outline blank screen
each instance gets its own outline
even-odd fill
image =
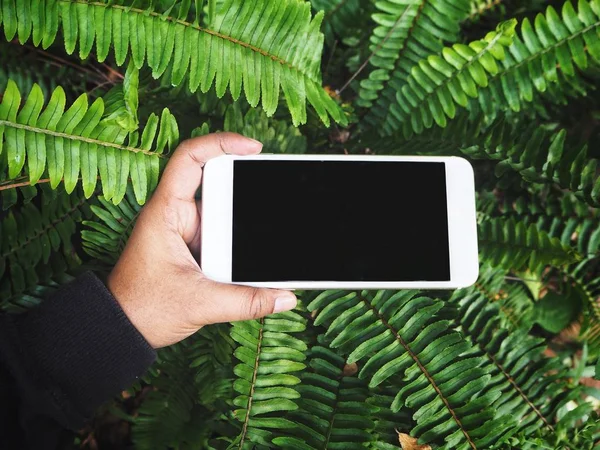
[[[450,281],[450,274],[445,163],[411,162],[308,161],[251,161],[235,160],[234,165],[233,215],[232,282],[290,281]]]

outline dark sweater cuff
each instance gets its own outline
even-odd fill
[[[39,306],[15,322],[20,342],[21,355],[35,375],[37,383],[52,397],[64,414],[63,425],[72,428],[79,427],[83,421],[91,416],[97,407],[131,385],[139,376],[143,375],[156,358],[156,353],[132,324],[104,284],[92,272],[87,272],[63,287]]]

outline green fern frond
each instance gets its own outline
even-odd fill
[[[482,221],[479,225],[479,240],[481,259],[493,266],[501,267],[507,270],[517,271],[527,269],[536,272],[548,265],[557,266],[563,265],[580,260],[581,256],[572,249],[564,245],[556,238],[551,238],[546,232],[538,230],[535,224],[526,225],[513,219],[493,218]]]
[[[481,90],[478,101],[487,117],[492,118],[501,110],[521,111],[524,105],[536,100],[536,93],[548,92],[548,99],[565,103],[563,94],[568,84],[581,94],[586,92],[581,86],[582,80],[581,73],[600,62],[600,38],[597,33],[600,26],[600,3],[596,0],[579,0],[577,12],[570,1],[565,1],[560,16],[553,7],[549,6],[545,14],[538,14],[533,24],[526,18],[521,25],[520,34],[514,37],[499,70],[491,79],[487,89]]]
[[[272,439],[270,429],[289,429],[295,426],[290,420],[281,417],[281,412],[294,410],[298,408],[296,400],[301,396],[294,387],[301,382],[296,373],[307,367],[303,362],[306,358],[305,352],[307,347],[304,342],[289,334],[305,331],[306,321],[299,314],[289,311],[258,320],[239,322],[234,322],[231,331],[231,337],[240,345],[233,354],[241,362],[235,366],[234,371],[237,378],[234,384],[234,390],[239,394],[232,403],[239,408],[234,411],[235,416],[242,424],[242,430],[234,443],[236,448],[242,449],[251,448],[251,442],[269,446]]]
[[[473,157],[487,157],[501,161],[496,168],[496,173],[499,177],[507,170],[516,170],[527,182],[555,182],[561,186],[579,195],[592,206],[600,205],[600,177],[597,173],[598,160],[588,156],[587,146],[573,148],[567,142],[567,134],[565,130],[561,130],[555,133],[533,124],[524,128],[511,126],[503,120],[498,120],[482,134],[482,145],[463,148],[463,153]]]
[[[206,447],[206,443],[214,430],[210,428],[218,419],[220,412],[218,401],[223,401],[231,398],[232,390],[231,354],[233,350],[233,342],[228,335],[228,324],[217,324],[205,327],[181,343],[159,350],[157,360],[144,380],[153,387],[144,401],[132,426],[132,438],[136,448],[158,450],[174,448]]]
[[[374,3],[379,11],[371,17],[378,24],[370,37],[372,57],[369,62],[375,67],[368,78],[361,81],[358,102],[361,106],[371,107],[365,119],[367,123],[389,129],[389,110],[396,101],[396,92],[401,91],[408,81],[413,67],[421,60],[430,55],[441,52],[444,42],[456,43],[460,30],[459,25],[467,16],[469,9],[469,2],[465,0],[411,0],[402,2],[392,1],[382,1]]]
[[[65,192],[71,193],[81,178],[84,194],[88,199],[96,189],[98,174],[102,184],[104,197],[118,203],[123,198],[130,176],[137,200],[141,205],[158,182],[159,170],[159,156],[167,147],[171,148],[178,140],[178,129],[174,118],[165,107],[160,119],[153,113],[149,118],[138,145],[138,133],[131,134],[126,146],[125,141],[127,134],[121,127],[102,122],[106,108],[102,99],[98,97],[89,108],[87,96],[83,94],[65,111],[65,94],[62,88],[56,88],[44,109],[44,98],[40,87],[36,84],[21,107],[21,95],[14,82],[9,81],[0,106],[0,153],[6,152],[9,178],[14,178],[21,173],[26,164],[30,183],[35,185],[46,171],[52,187],[56,187],[64,179]]]
[[[589,155],[587,146],[575,146],[567,138],[567,133],[564,129],[556,131],[551,125],[546,127],[534,122],[527,125],[513,124],[506,117],[499,118],[487,126],[479,120],[471,121],[466,114],[459,114],[456,119],[449,122],[447,127],[434,126],[428,132],[408,138],[396,134],[389,137],[379,137],[369,136],[356,145],[357,150],[367,148],[374,149],[377,153],[464,156],[474,159],[487,159],[498,161],[495,174],[499,177],[510,171],[517,171],[525,181],[532,183],[556,183],[565,189],[569,189],[592,206],[600,206],[600,176],[597,171],[598,160]]]
[[[0,291],[3,299],[15,296],[43,280],[60,273],[60,267],[66,270],[69,266],[73,267],[79,264],[79,258],[74,250],[72,240],[77,230],[77,223],[91,215],[87,201],[79,194],[70,196],[63,194],[46,203],[42,202],[41,209],[29,202],[17,212],[10,212],[0,224]],[[55,254],[69,264],[61,263],[51,256]],[[57,269],[53,270],[52,265]]]
[[[375,439],[371,432],[376,425],[370,417],[376,412],[376,408],[366,403],[369,393],[365,382],[344,374],[345,360],[327,348],[318,345],[311,348],[308,354],[310,359],[307,370],[302,373],[301,382],[296,388],[301,398],[297,401],[299,409],[290,413],[287,417],[297,425],[283,437],[276,437],[272,442],[279,448],[304,450],[337,448],[344,449],[363,449]]]
[[[263,145],[263,152],[276,153],[298,154],[306,152],[306,137],[296,128],[283,121],[268,118],[264,112],[260,109],[255,108],[249,109],[247,113],[243,114],[241,108],[237,102],[228,107],[225,113],[224,126],[224,131],[228,131],[235,132],[260,141]]]
[[[214,83],[218,97],[223,96],[228,87],[235,100],[240,96],[243,84],[245,95],[251,105],[256,107],[262,96],[262,106],[270,117],[278,106],[281,88],[296,126],[306,122],[306,101],[308,100],[324,123],[329,125],[329,115],[337,122],[346,124],[346,118],[334,100],[321,88],[320,63],[324,37],[319,31],[323,14],[310,18],[310,3],[296,0],[245,2],[241,0],[228,0],[217,4],[208,28],[185,20],[192,2],[184,2],[178,8],[162,13],[151,7],[144,9],[103,1],[88,2],[81,0],[16,0],[17,10],[13,0],[2,0],[2,7],[7,11],[19,10],[19,14],[5,14],[0,18],[7,41],[16,35],[22,44],[32,39],[33,45],[46,48],[57,39],[59,22],[62,26],[65,50],[71,55],[79,45],[79,58],[84,59],[88,57],[95,43],[97,60],[104,62],[112,45],[117,65],[123,65],[129,53],[133,62],[140,69],[145,63],[152,69],[154,78],[158,78],[169,72],[172,85],[180,85],[187,77],[190,90],[194,92],[199,88],[206,93]]]
[[[38,305],[46,298],[61,287],[63,285],[72,281],[76,278],[68,273],[67,270],[75,268],[75,264],[69,263],[60,254],[54,253],[50,258],[48,264],[42,264],[37,267],[38,280],[36,284],[28,285],[23,291],[14,293],[6,297],[3,292],[0,302],[0,311],[3,311],[14,314],[24,313],[29,309]],[[33,283],[36,280],[26,280]]]
[[[524,330],[528,330],[531,325],[529,320],[534,304],[527,288],[520,282],[506,283],[497,295],[497,303],[501,313],[500,317],[501,319],[500,325],[505,328],[511,331]]]
[[[316,312],[315,325],[326,324],[329,346],[349,355],[347,359],[348,363],[365,360],[358,377],[369,379],[370,389],[389,381],[397,387],[397,393],[391,406],[393,412],[405,407],[411,409],[416,423],[410,434],[419,438],[421,443],[437,443],[444,449],[495,448],[510,435],[514,425],[508,417],[496,418],[490,406],[497,397],[491,394],[482,397],[478,396],[492,378],[489,372],[480,368],[483,362],[479,358],[465,355],[472,347],[459,333],[453,330],[451,321],[436,315],[444,306],[444,302],[421,296],[416,291],[379,291],[372,294],[368,292],[325,291],[308,305],[308,310]]]
[[[191,412],[194,405],[195,391],[193,372],[188,369],[189,362],[185,355],[177,345],[161,350],[159,359],[155,365],[161,375],[152,379],[153,390],[149,394],[142,404],[132,427],[132,439],[138,449],[154,450],[171,448],[181,442],[181,433],[186,425],[192,418]]]
[[[493,375],[487,384],[487,389],[498,389],[503,393],[495,401],[494,408],[500,416],[508,415],[518,420],[520,431],[526,435],[532,435],[540,426],[554,432],[554,419],[557,411],[569,401],[577,397],[579,393],[572,389],[568,382],[567,370],[558,358],[545,358],[542,353],[546,346],[545,340],[529,336],[521,330],[511,333],[500,327],[499,306],[489,301],[489,291],[496,295],[501,294],[483,280],[483,288],[473,287],[456,291],[449,302],[458,308],[458,319],[461,329],[478,347],[480,351],[473,353],[484,357],[487,361],[480,367]]]
[[[42,183],[31,186],[25,176],[21,179],[5,181],[0,181],[0,192],[1,196],[0,201],[2,210],[8,210],[17,205],[25,205],[40,195],[45,203],[56,197],[57,193],[46,183]],[[0,165],[0,180],[6,180],[7,168]]]
[[[91,205],[90,209],[94,215],[94,220],[83,221],[84,228],[81,232],[83,250],[92,257],[104,262],[111,267],[116,263],[132,231],[138,216],[141,211],[141,207],[135,200],[133,189],[129,187],[123,200],[115,205],[102,196],[98,197],[99,205]]]
[[[457,44],[443,49],[441,55],[432,55],[422,60],[412,68],[406,84],[396,95],[396,102],[391,104],[389,116],[394,118],[387,120],[382,131],[389,135],[400,128],[406,137],[420,133],[436,124],[441,127],[446,127],[448,118],[456,117],[457,107],[467,107],[469,97],[477,97],[479,89],[488,86],[490,76],[496,74],[499,70],[497,62],[505,57],[505,48],[510,45],[516,24],[515,19],[500,24],[495,32],[490,32],[481,40],[473,41],[469,45]]]

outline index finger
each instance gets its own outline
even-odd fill
[[[168,162],[157,189],[157,193],[187,201],[194,201],[195,194],[201,182],[202,170],[206,162],[211,159],[224,154],[247,155],[261,153],[262,143],[235,133],[223,132],[215,133],[183,141],[178,147]]]

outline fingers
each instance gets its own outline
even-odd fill
[[[181,143],[170,159],[164,172],[157,190],[162,195],[169,196],[188,201],[194,201],[194,196],[201,182],[202,170],[206,162],[211,159],[224,154],[246,155],[259,153],[262,148],[262,143],[235,133],[223,132],[208,135],[187,140]]]
[[[291,291],[264,289],[218,283],[204,278],[198,290],[202,297],[197,303],[203,307],[203,318],[207,323],[205,324],[256,319],[275,313],[293,309],[297,302],[295,295]]]

